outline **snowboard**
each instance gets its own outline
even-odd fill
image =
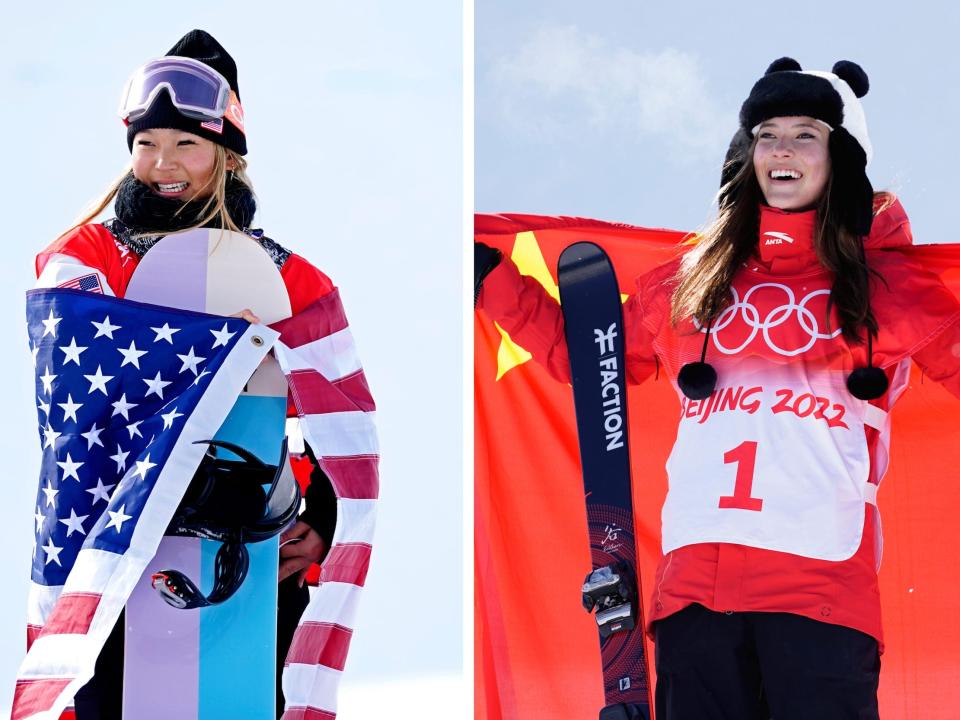
[[[214,585],[214,559],[221,544],[212,540],[169,536],[164,538],[126,604],[125,622],[123,717],[138,720],[225,720],[229,719],[274,720],[276,713],[276,628],[279,537],[247,546],[251,560],[248,574],[236,594],[217,606],[183,610],[170,607],[152,586],[151,575],[166,568],[183,571],[207,595]],[[289,299],[282,277],[270,256],[255,240],[243,234],[215,229],[197,229],[164,237],[144,255],[131,278],[126,294],[128,299],[182,309],[229,316],[249,307],[266,325],[291,316]],[[287,382],[275,359],[269,354],[250,379],[214,439],[236,443],[269,464],[279,463],[286,416]],[[189,355],[203,356],[203,350],[188,353],[178,371],[200,373],[204,366]],[[218,451],[226,459],[239,459],[227,451]]]
[[[644,626],[636,564],[626,401],[624,333],[620,292],[613,266],[604,251],[594,243],[580,242],[565,248],[558,261],[558,281],[570,362],[588,525],[592,568],[581,589],[584,608],[595,615],[599,635],[606,705],[599,713],[600,720],[651,720],[651,693],[644,639]]]

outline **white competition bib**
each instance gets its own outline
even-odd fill
[[[868,449],[863,426],[868,404],[849,395],[841,373],[820,373],[816,378],[788,376],[785,367],[746,370],[744,362],[720,371],[720,384],[725,376],[745,383],[719,387],[711,397],[702,401],[684,400],[676,442],[667,464],[669,489],[662,513],[664,553],[689,544],[709,542],[733,543],[837,562],[851,557],[860,546],[863,527],[869,468]]]

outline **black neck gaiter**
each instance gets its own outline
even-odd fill
[[[135,251],[146,251],[149,247],[139,248],[134,245],[153,245],[159,238],[135,238],[140,233],[171,233],[196,225],[201,218],[206,199],[186,201],[159,196],[129,173],[122,181],[114,205],[117,220],[129,231],[128,241]],[[250,188],[230,173],[226,187],[226,206],[232,220],[239,228],[250,228],[257,206]],[[218,226],[216,218],[206,226]]]

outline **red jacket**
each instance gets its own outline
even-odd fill
[[[114,295],[124,297],[129,282],[139,262],[139,257],[116,239],[104,225],[93,223],[78,227],[57,240],[36,256],[35,272],[39,278],[52,257],[59,255],[74,258],[88,268],[99,272]],[[330,541],[335,520],[335,501],[329,481],[313,465],[304,455],[294,463],[295,473],[307,500],[307,507],[301,518],[323,535],[326,541]],[[290,254],[280,270],[290,300],[292,315],[299,313],[334,290],[334,285],[326,275],[298,254]],[[306,581],[315,585],[319,577],[319,567],[313,565]],[[296,417],[296,410],[291,398],[288,402],[288,416]],[[323,480],[318,482],[310,482],[319,475]]]
[[[123,297],[130,279],[139,261],[138,257],[122,244],[101,224],[87,224],[77,228],[57,240],[36,256],[35,270],[38,278],[53,254],[67,255],[78,259],[85,265],[103,273],[110,288],[117,297]],[[296,314],[332,291],[334,287],[329,278],[299,255],[291,254],[280,270],[290,298],[292,313]]]
[[[735,415],[756,424],[775,424],[752,417],[759,403],[745,401],[748,394],[768,385],[768,409],[787,417],[830,446],[822,453],[798,451],[794,437],[765,437],[760,443],[782,443],[773,449],[774,457],[791,452],[804,463],[818,468],[826,484],[850,447],[864,457],[863,478],[874,491],[886,470],[888,425],[884,415],[905,387],[909,358],[960,397],[960,365],[951,349],[960,343],[960,306],[937,278],[894,248],[911,244],[909,224],[901,206],[896,202],[878,214],[866,244],[868,265],[886,280],[872,282],[871,306],[881,329],[873,345],[872,363],[886,370],[892,389],[868,408],[862,403],[829,403],[822,392],[801,393],[800,387],[841,387],[850,370],[868,364],[866,346],[850,345],[834,334],[837,323],[826,315],[826,292],[831,280],[810,249],[767,262],[756,259],[734,277],[742,307],[719,319],[706,356],[719,373],[718,390],[710,400],[698,402],[683,398],[674,469],[681,474],[699,462],[694,443],[715,440],[702,424]],[[861,506],[846,538],[855,542],[835,559],[811,556],[762,547],[767,542],[689,542],[684,539],[693,521],[683,523],[685,509],[668,497],[665,510],[664,544],[672,545],[660,560],[647,619],[651,623],[696,602],[717,611],[770,611],[789,612],[858,629],[882,640],[877,570],[881,545],[878,511],[871,502]],[[676,265],[670,263],[637,280],[637,292],[625,303],[628,379],[637,384],[653,373],[659,361],[672,379],[684,363],[700,358],[705,336],[688,322],[673,327],[668,317]],[[520,276],[513,264],[505,260],[486,278],[477,304],[559,380],[569,382],[569,367],[559,307],[534,279]],[[792,464],[781,461],[771,464],[787,478]],[[750,515],[749,508],[736,505],[738,490],[730,500],[742,515]],[[853,422],[858,413],[868,416],[866,424]],[[842,436],[847,440],[834,444],[829,438]]]

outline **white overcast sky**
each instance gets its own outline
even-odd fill
[[[695,0],[668,3],[622,0],[588,3],[577,0],[476,1],[476,197],[479,211],[580,215],[655,227],[693,229],[707,220],[719,179],[719,171],[743,99],[771,61],[785,55],[796,58],[805,69],[829,70],[840,58],[859,62],[869,76],[872,87],[863,102],[875,153],[869,174],[875,188],[898,192],[920,240],[960,239],[954,229],[959,103],[954,80],[960,65],[955,49],[960,8],[943,2],[837,2],[833,1],[718,3]]]
[[[457,691],[462,662],[462,533],[461,368],[462,58],[460,5],[450,0],[355,0],[259,3],[235,0],[228,2],[167,2],[159,4],[104,2],[15,3],[6,5],[0,49],[0,126],[6,259],[0,266],[0,328],[9,345],[1,369],[7,380],[0,447],[5,466],[4,521],[0,527],[4,589],[0,600],[0,717],[8,711],[25,637],[25,611],[39,451],[23,313],[23,292],[33,281],[33,256],[73,222],[80,210],[118,174],[128,159],[124,128],[115,113],[123,83],[136,65],[166,52],[183,33],[198,26],[211,32],[237,60],[241,94],[247,118],[250,171],[260,203],[259,225],[281,243],[305,256],[329,275],[340,288],[377,406],[382,455],[380,508],[374,554],[343,683],[341,715],[345,720],[385,714],[399,698],[395,688],[417,688],[422,701],[412,717],[448,717],[441,701]],[[371,694],[369,687],[395,690]]]

